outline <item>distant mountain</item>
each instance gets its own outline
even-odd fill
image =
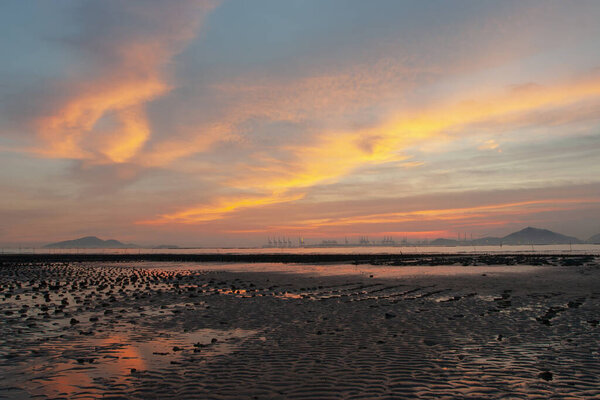
[[[43,248],[60,248],[64,249],[73,248],[84,248],[88,249],[107,248],[135,248],[140,247],[134,244],[129,244],[123,243],[117,240],[112,239],[108,240],[103,240],[98,238],[94,236],[89,236],[73,240],[69,240],[65,241],[48,244]]]
[[[557,244],[582,243],[581,240],[574,237],[567,236],[544,229],[540,229],[531,227],[528,227],[520,231],[508,235],[502,238],[502,243],[509,245],[518,245],[537,244],[541,245],[546,244]]]
[[[600,244],[600,233],[590,237],[587,241],[587,243],[596,244]]]
[[[502,238],[492,237],[486,237],[477,239],[470,241],[459,241],[451,239],[447,239],[441,238],[431,241],[430,244],[440,246],[476,245],[481,246],[494,246],[503,244],[510,245],[527,245],[532,244],[536,245],[549,244],[578,244],[583,242],[575,237],[567,236],[544,229],[540,229],[531,227],[528,227],[520,231],[512,233]],[[600,234],[588,239],[588,243],[600,243]]]

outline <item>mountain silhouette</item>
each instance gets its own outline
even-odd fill
[[[44,246],[44,248],[85,248],[89,249],[104,248],[135,248],[140,246],[133,244],[126,244],[114,239],[106,240],[99,239],[98,237],[92,236],[88,236],[77,239],[58,242],[49,244]]]
[[[510,245],[528,245],[532,244],[536,245],[557,244],[579,244],[584,242],[576,238],[564,235],[546,229],[542,229],[531,227],[526,228],[501,238],[495,237],[487,237],[476,239],[469,241],[459,241],[451,239],[445,239],[441,238],[433,240],[430,244],[444,246],[469,245],[499,245],[503,244]],[[600,233],[589,239],[587,243],[600,243]]]
[[[587,241],[587,243],[596,244],[600,244],[600,233],[590,237]]]
[[[512,233],[502,238],[502,243],[510,245],[539,244],[541,245],[546,244],[557,244],[582,243],[582,241],[576,238],[560,234],[549,230],[530,227],[528,227],[520,231]]]

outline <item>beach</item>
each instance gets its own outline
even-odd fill
[[[133,256],[3,256],[0,260],[0,398],[143,398],[273,399],[472,398],[592,398],[600,396],[600,260],[599,256],[547,255],[446,255],[403,257],[374,257],[327,260],[270,259],[240,260],[197,260]]]

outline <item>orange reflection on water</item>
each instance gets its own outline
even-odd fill
[[[122,334],[114,333],[107,338],[101,340],[101,345],[114,346],[119,346],[115,350],[113,355],[116,357],[112,363],[106,363],[105,370],[113,375],[122,375],[127,374],[132,370],[130,369],[142,370],[146,369],[146,363],[143,358],[150,356],[144,350],[144,348],[147,343],[137,343],[134,345],[128,344],[123,346],[122,343],[130,342],[131,339]]]

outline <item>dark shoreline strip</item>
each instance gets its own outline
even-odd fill
[[[0,264],[28,263],[79,262],[136,262],[140,261],[155,262],[214,262],[237,263],[334,263],[377,264],[397,266],[418,265],[450,265],[458,263],[465,265],[485,264],[490,265],[514,265],[518,264],[541,265],[582,265],[587,262],[593,262],[596,256],[580,254],[437,254],[297,254],[290,253],[252,254],[223,254],[213,253],[211,254],[4,254],[0,255]]]

